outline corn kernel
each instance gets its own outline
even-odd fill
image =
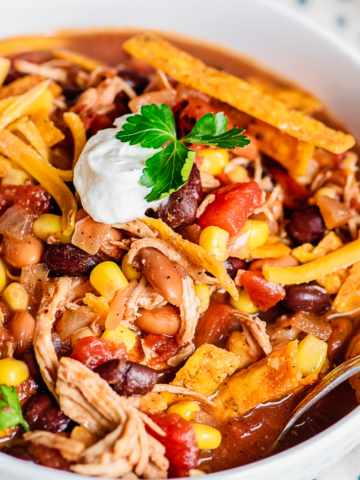
[[[201,424],[193,424],[195,431],[196,439],[200,450],[210,449],[210,450],[218,448],[221,442],[222,437],[220,432],[216,429],[207,425]]]
[[[11,168],[3,178],[1,182],[2,184],[13,185],[24,185],[33,182],[33,178],[26,172],[23,170],[15,169]]]
[[[226,174],[229,179],[232,183],[240,183],[249,180],[249,177],[248,172],[245,167],[240,166],[236,166],[232,169]]]
[[[221,228],[214,226],[207,227],[201,232],[199,240],[199,245],[203,248],[209,252],[214,254],[220,262],[224,261],[228,258],[228,254],[227,243],[229,239],[229,233]]]
[[[200,313],[203,313],[208,309],[210,301],[210,289],[208,285],[204,284],[195,284],[194,288],[196,296],[197,296],[200,301]]]
[[[8,386],[16,386],[22,383],[28,379],[29,375],[29,371],[27,365],[23,361],[17,360],[13,358],[5,358],[0,360],[0,384],[4,384]]]
[[[199,168],[200,171],[204,173],[208,173],[212,175],[219,175],[229,162],[229,156],[227,151],[222,149],[202,149],[197,152],[197,156],[202,157],[202,162]]]
[[[101,338],[109,341],[115,343],[124,343],[129,352],[134,346],[136,342],[136,337],[133,332],[124,326],[120,325],[115,330],[111,330],[107,329],[103,333]]]
[[[268,238],[270,232],[268,224],[266,222],[255,220],[247,220],[245,225],[242,230],[242,235],[250,231],[250,235],[248,241],[247,248],[256,248],[261,246],[265,244]]]
[[[234,308],[238,310],[246,312],[250,314],[254,314],[258,312],[258,307],[254,304],[250,298],[248,293],[245,290],[241,289],[239,291],[239,298],[238,300],[230,299],[230,305]]]
[[[189,421],[191,420],[192,413],[200,411],[200,406],[194,401],[181,401],[174,404],[168,408],[167,412],[170,413],[176,413],[180,415],[186,420]]]
[[[6,272],[4,264],[1,258],[0,261],[0,293],[2,293],[6,286],[7,280]]]
[[[115,293],[128,285],[128,281],[117,264],[111,261],[107,261],[101,263],[95,267],[92,271],[90,275],[90,282],[97,291],[108,300],[110,300],[114,297]]]
[[[313,198],[314,198],[315,202],[319,199],[320,196],[324,196],[335,199],[337,198],[337,194],[335,190],[333,188],[327,187],[322,187],[324,188],[320,188],[315,194]]]
[[[141,272],[134,267],[133,263],[129,263],[129,254],[127,254],[123,257],[122,266],[122,270],[124,274],[128,281],[130,281],[133,279],[139,280],[141,277]]]
[[[74,349],[79,340],[86,337],[95,337],[95,335],[91,329],[87,327],[82,329],[81,329],[74,333],[71,337],[71,345],[73,349]]]
[[[95,443],[96,443],[97,439],[97,437],[89,430],[86,427],[82,426],[75,426],[71,432],[70,437],[72,439],[84,443],[85,447],[89,447]]]
[[[109,312],[110,308],[109,304],[106,299],[102,296],[95,296],[94,294],[90,293],[86,293],[85,297],[83,299],[83,303],[88,306],[91,307],[94,312],[100,315],[100,318],[106,320],[106,318]]]
[[[33,225],[33,233],[37,238],[46,242],[49,236],[50,235],[62,232],[61,219],[60,215],[48,214],[43,214],[37,219],[35,221]]]
[[[299,343],[297,357],[297,365],[300,369],[304,377],[312,373],[319,373],[321,370],[326,359],[328,346],[327,343],[317,338],[313,335],[309,334]]]
[[[13,282],[7,286],[2,295],[2,298],[9,308],[11,312],[15,312],[21,310],[27,310],[28,306],[28,296],[26,291],[22,285],[16,282]]]

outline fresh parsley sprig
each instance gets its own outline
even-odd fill
[[[9,387],[6,385],[0,385],[0,392],[3,399],[0,398],[0,431],[17,425],[22,425],[25,431],[29,432],[29,428],[23,417],[19,400],[15,387]]]
[[[185,143],[206,145],[227,149],[234,149],[238,147],[244,147],[250,143],[249,139],[243,135],[244,130],[236,128],[227,131],[228,118],[221,112],[215,115],[211,113],[204,115],[196,124],[191,132],[181,139],[177,139],[173,114],[170,108],[164,104],[160,106],[154,104],[141,107],[140,114],[129,116],[121,131],[116,134],[116,138],[122,142],[128,142],[132,145],[140,145],[145,148],[159,148],[167,144],[164,148],[146,161],[146,167],[140,180],[141,185],[153,189],[145,198],[149,202],[161,199],[180,189],[188,180],[195,158],[195,152],[186,147]]]

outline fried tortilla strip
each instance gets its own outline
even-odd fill
[[[289,110],[285,104],[275,98],[263,93],[253,86],[242,80],[225,72],[206,66],[203,62],[180,50],[157,36],[145,34],[133,37],[124,44],[125,51],[170,75],[181,83],[229,104],[241,111],[271,125],[301,141],[323,148],[337,154],[343,153],[355,145],[355,139],[350,135],[328,128],[322,123],[301,113],[294,110]]]
[[[74,147],[73,170],[76,164],[83,149],[87,141],[85,128],[83,123],[80,117],[76,113],[70,112],[66,112],[63,116],[64,121],[69,128],[72,134],[74,142]]]
[[[214,401],[217,406],[213,413],[223,421],[229,419],[242,415],[253,408],[262,403],[276,400],[286,395],[298,387],[302,377],[300,369],[296,366],[296,357],[298,349],[298,341],[296,340],[284,346],[267,357],[252,365],[248,368],[237,373],[227,379],[220,385],[218,394]]]
[[[353,311],[360,308],[360,261],[356,262],[350,270],[349,274],[345,280],[335,298],[333,305],[337,312],[342,313],[352,312]]]
[[[256,120],[247,127],[247,132],[256,138],[259,150],[278,161],[283,166],[288,169],[289,174],[295,178],[300,177],[305,175],[310,161],[314,153],[315,147],[303,141],[299,140],[260,120]]]
[[[182,238],[182,236],[176,233],[168,226],[160,220],[145,217],[141,221],[158,232],[158,237],[172,246],[188,259],[193,264],[203,267],[208,272],[215,276],[222,285],[234,299],[238,299],[238,292],[232,279],[227,274],[226,267],[216,258],[214,254],[207,252],[206,250],[199,246]]]
[[[2,86],[6,78],[9,71],[11,65],[11,61],[9,59],[5,58],[0,58],[0,87]]]
[[[99,67],[105,66],[105,64],[99,60],[91,59],[87,57],[70,51],[64,50],[54,50],[52,53],[54,57],[60,59],[67,60],[85,70],[92,71]]]
[[[269,236],[269,237],[265,244],[259,247],[249,248],[245,249],[241,254],[235,256],[241,259],[251,258],[252,259],[277,258],[285,257],[291,253],[291,249],[279,240],[278,237],[273,236]]]
[[[54,124],[48,117],[48,113],[46,109],[41,109],[32,115],[31,119],[37,128],[47,147],[51,147],[63,140],[65,136]]]
[[[38,75],[26,75],[15,80],[7,85],[3,86],[0,90],[0,100],[3,99],[14,96],[22,95],[43,81],[44,81],[44,78]],[[54,97],[58,97],[62,92],[62,88],[56,82],[51,82],[48,88]]]

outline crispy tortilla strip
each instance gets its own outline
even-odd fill
[[[360,261],[356,262],[350,270],[349,274],[340,288],[339,292],[335,298],[333,305],[337,312],[342,313],[352,312],[353,311],[360,308]]]
[[[278,161],[282,165],[287,168],[290,175],[296,178],[305,175],[310,161],[313,155],[315,147],[314,146],[293,137],[266,123],[259,120],[256,120],[247,127],[247,132],[256,138],[259,150]]]
[[[40,109],[31,116],[31,119],[37,128],[47,147],[51,147],[55,145],[64,139],[65,135],[60,131],[48,117],[48,113],[46,109]]]
[[[69,128],[72,134],[74,141],[74,148],[73,169],[74,169],[80,155],[87,141],[86,137],[86,133],[84,125],[80,117],[76,113],[70,112],[66,112],[63,116],[64,121]]]
[[[5,86],[0,89],[0,99],[8,98],[8,97],[21,95],[25,93],[43,81],[44,81],[44,78],[38,75],[28,75],[17,79]],[[54,97],[58,97],[62,92],[62,88],[56,82],[51,82],[48,87]]]
[[[53,197],[60,207],[62,211],[62,226],[64,235],[69,235],[73,232],[75,225],[75,217],[77,209],[77,203],[71,191],[61,179],[50,165],[32,148],[11,132],[6,129],[0,132],[0,153],[13,161],[35,178],[49,193]]]
[[[141,221],[158,232],[158,238],[170,244],[186,257],[194,264],[202,267],[216,277],[222,285],[234,299],[238,299],[238,291],[232,279],[227,274],[226,268],[222,263],[218,261],[216,257],[199,246],[182,238],[179,234],[175,233],[170,227],[160,220],[145,217]]]
[[[355,145],[355,139],[350,135],[328,128],[322,123],[293,110],[289,110],[285,104],[275,98],[263,93],[253,86],[242,80],[225,72],[206,66],[203,62],[180,50],[157,36],[145,34],[133,37],[124,44],[124,49],[130,54],[147,62],[154,67],[160,69],[182,83],[227,103],[241,111],[261,120],[302,141],[325,149],[337,154],[343,153]]]
[[[259,247],[249,248],[245,249],[241,254],[235,256],[241,259],[251,258],[252,259],[277,258],[280,258],[289,255],[291,251],[291,249],[283,243],[276,237],[270,235],[265,244]]]
[[[74,64],[84,69],[85,70],[92,71],[99,67],[105,66],[105,64],[99,60],[91,59],[82,55],[70,51],[64,50],[56,50],[52,52],[54,58],[68,60]]]
[[[286,104],[289,109],[296,110],[306,115],[309,115],[323,109],[323,105],[321,101],[312,95],[305,92],[288,88],[280,88],[274,84],[259,77],[247,77],[246,81],[261,91],[276,98]]]
[[[9,59],[5,58],[0,58],[0,87],[2,86],[6,78],[9,71],[11,65],[11,61]]]
[[[297,388],[302,377],[300,370],[296,364],[296,357],[298,349],[298,341],[296,340],[289,343],[265,358],[247,368],[233,375],[222,383],[219,388],[219,392],[214,402],[217,406],[213,414],[223,421],[239,416],[244,414],[261,403],[269,402],[279,399]]]
[[[9,128],[10,131],[17,131],[21,133],[35,150],[46,160],[48,160],[48,151],[44,141],[34,123],[28,120],[28,117],[24,117],[13,123]]]

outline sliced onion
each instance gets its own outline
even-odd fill
[[[86,252],[92,255],[97,253],[106,235],[112,226],[97,222],[95,222],[89,215],[87,217],[81,220],[76,223],[75,228],[74,234],[72,238],[72,244],[76,246]]]
[[[27,237],[31,234],[34,219],[33,215],[29,214],[24,208],[19,205],[14,205],[6,210],[4,214],[0,217],[0,233],[6,236],[19,240],[21,240]]]
[[[49,270],[45,263],[23,267],[21,273],[20,282],[28,294],[29,306],[38,305],[40,302],[47,282]]]
[[[298,312],[292,317],[291,322],[291,326],[300,330],[306,333],[311,334],[322,340],[327,341],[331,334],[332,330],[331,326],[322,319],[311,314],[302,312]]]
[[[347,206],[335,199],[325,196],[320,196],[317,201],[317,205],[319,208],[325,224],[328,229],[331,230],[335,228],[346,224],[353,216],[351,210]]]
[[[71,337],[75,332],[89,325],[94,320],[96,316],[89,307],[83,306],[75,310],[66,310],[56,325],[56,331],[62,341],[64,341]]]

